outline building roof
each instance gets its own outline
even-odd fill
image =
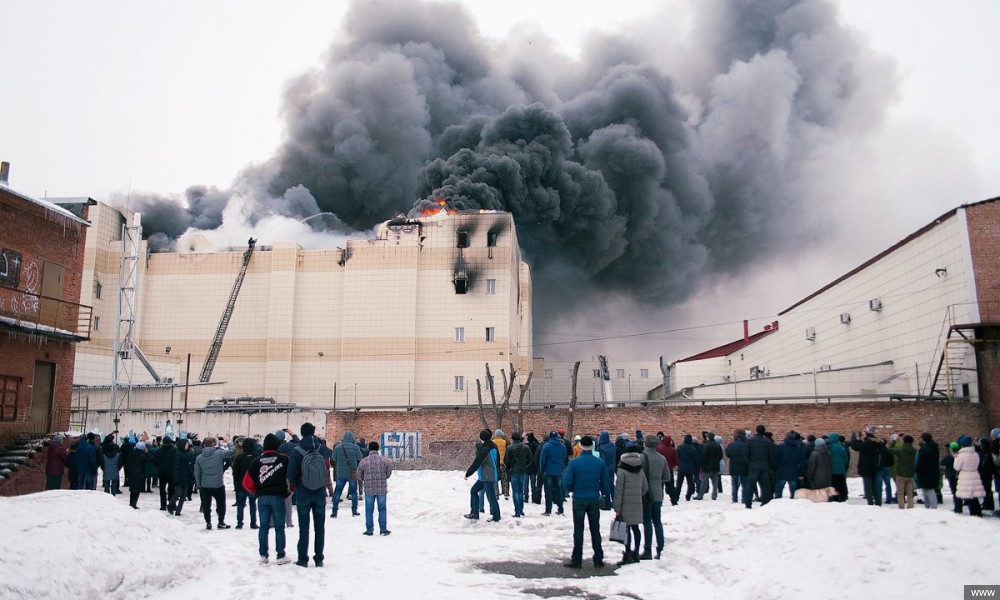
[[[8,193],[13,196],[41,207],[64,218],[85,226],[90,226],[89,222],[79,217],[68,210],[59,206],[48,200],[34,198],[20,193],[5,185],[0,185],[0,189]]]
[[[757,341],[767,335],[775,332],[779,329],[775,327],[761,331],[749,336],[697,354],[675,361],[678,362],[686,362],[726,356]]]
[[[938,217],[928,224],[912,233],[895,244],[828,284],[820,288],[777,314],[781,316],[865,269],[900,248],[931,230],[956,215],[959,209],[964,209],[968,207],[1000,201],[1000,196],[972,203],[967,203],[952,209]]]

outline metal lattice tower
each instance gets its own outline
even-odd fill
[[[122,251],[119,274],[119,292],[117,310],[117,327],[114,348],[114,357],[109,410],[113,413],[113,423],[117,431],[119,420],[119,413],[130,408],[133,379],[133,357],[135,353],[135,341],[134,337],[137,315],[138,269],[142,231],[140,213],[135,213],[130,227],[126,222],[122,227]]]

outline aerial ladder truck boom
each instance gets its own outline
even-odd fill
[[[211,345],[198,380],[203,383],[209,382],[220,352],[223,340],[235,306],[236,301],[242,285],[257,240],[251,237],[248,242],[248,248],[243,255],[243,261]]]

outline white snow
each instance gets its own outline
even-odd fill
[[[542,591],[549,598],[784,598],[962,598],[963,584],[999,584],[992,541],[1000,531],[1000,521],[953,514],[949,495],[938,510],[868,507],[859,497],[860,480],[850,480],[852,499],[846,504],[822,504],[784,499],[748,510],[723,495],[718,501],[685,502],[663,509],[666,543],[663,558],[619,568],[612,577],[563,578],[576,573],[562,567],[572,548],[572,522],[568,503],[566,516],[541,516],[542,506],[527,504],[525,518],[512,519],[512,502],[501,500],[502,522],[471,521],[461,518],[468,510],[470,481],[459,472],[396,471],[389,481],[388,508],[390,536],[363,537],[364,516],[352,517],[343,504],[337,519],[326,518],[325,568],[257,564],[257,531],[248,528],[206,531],[196,498],[178,519],[158,510],[158,492],[141,495],[138,512],[128,507],[127,492],[114,498],[101,492],[54,491],[0,500],[0,598],[250,598],[281,597],[451,599],[540,597],[524,590]],[[476,565],[493,561],[548,563],[556,577],[528,580],[486,571]],[[600,513],[608,573],[620,557],[621,546],[606,541],[612,512]],[[583,575],[593,573],[589,537],[585,535]],[[287,530],[287,553],[294,561],[298,527]],[[234,493],[227,491],[227,522],[235,526]]]

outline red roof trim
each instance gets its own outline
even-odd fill
[[[765,336],[778,331],[778,328],[773,328],[750,335],[748,339],[741,339],[703,352],[689,357],[677,360],[676,362],[684,362],[722,357],[726,356],[755,342]]]

